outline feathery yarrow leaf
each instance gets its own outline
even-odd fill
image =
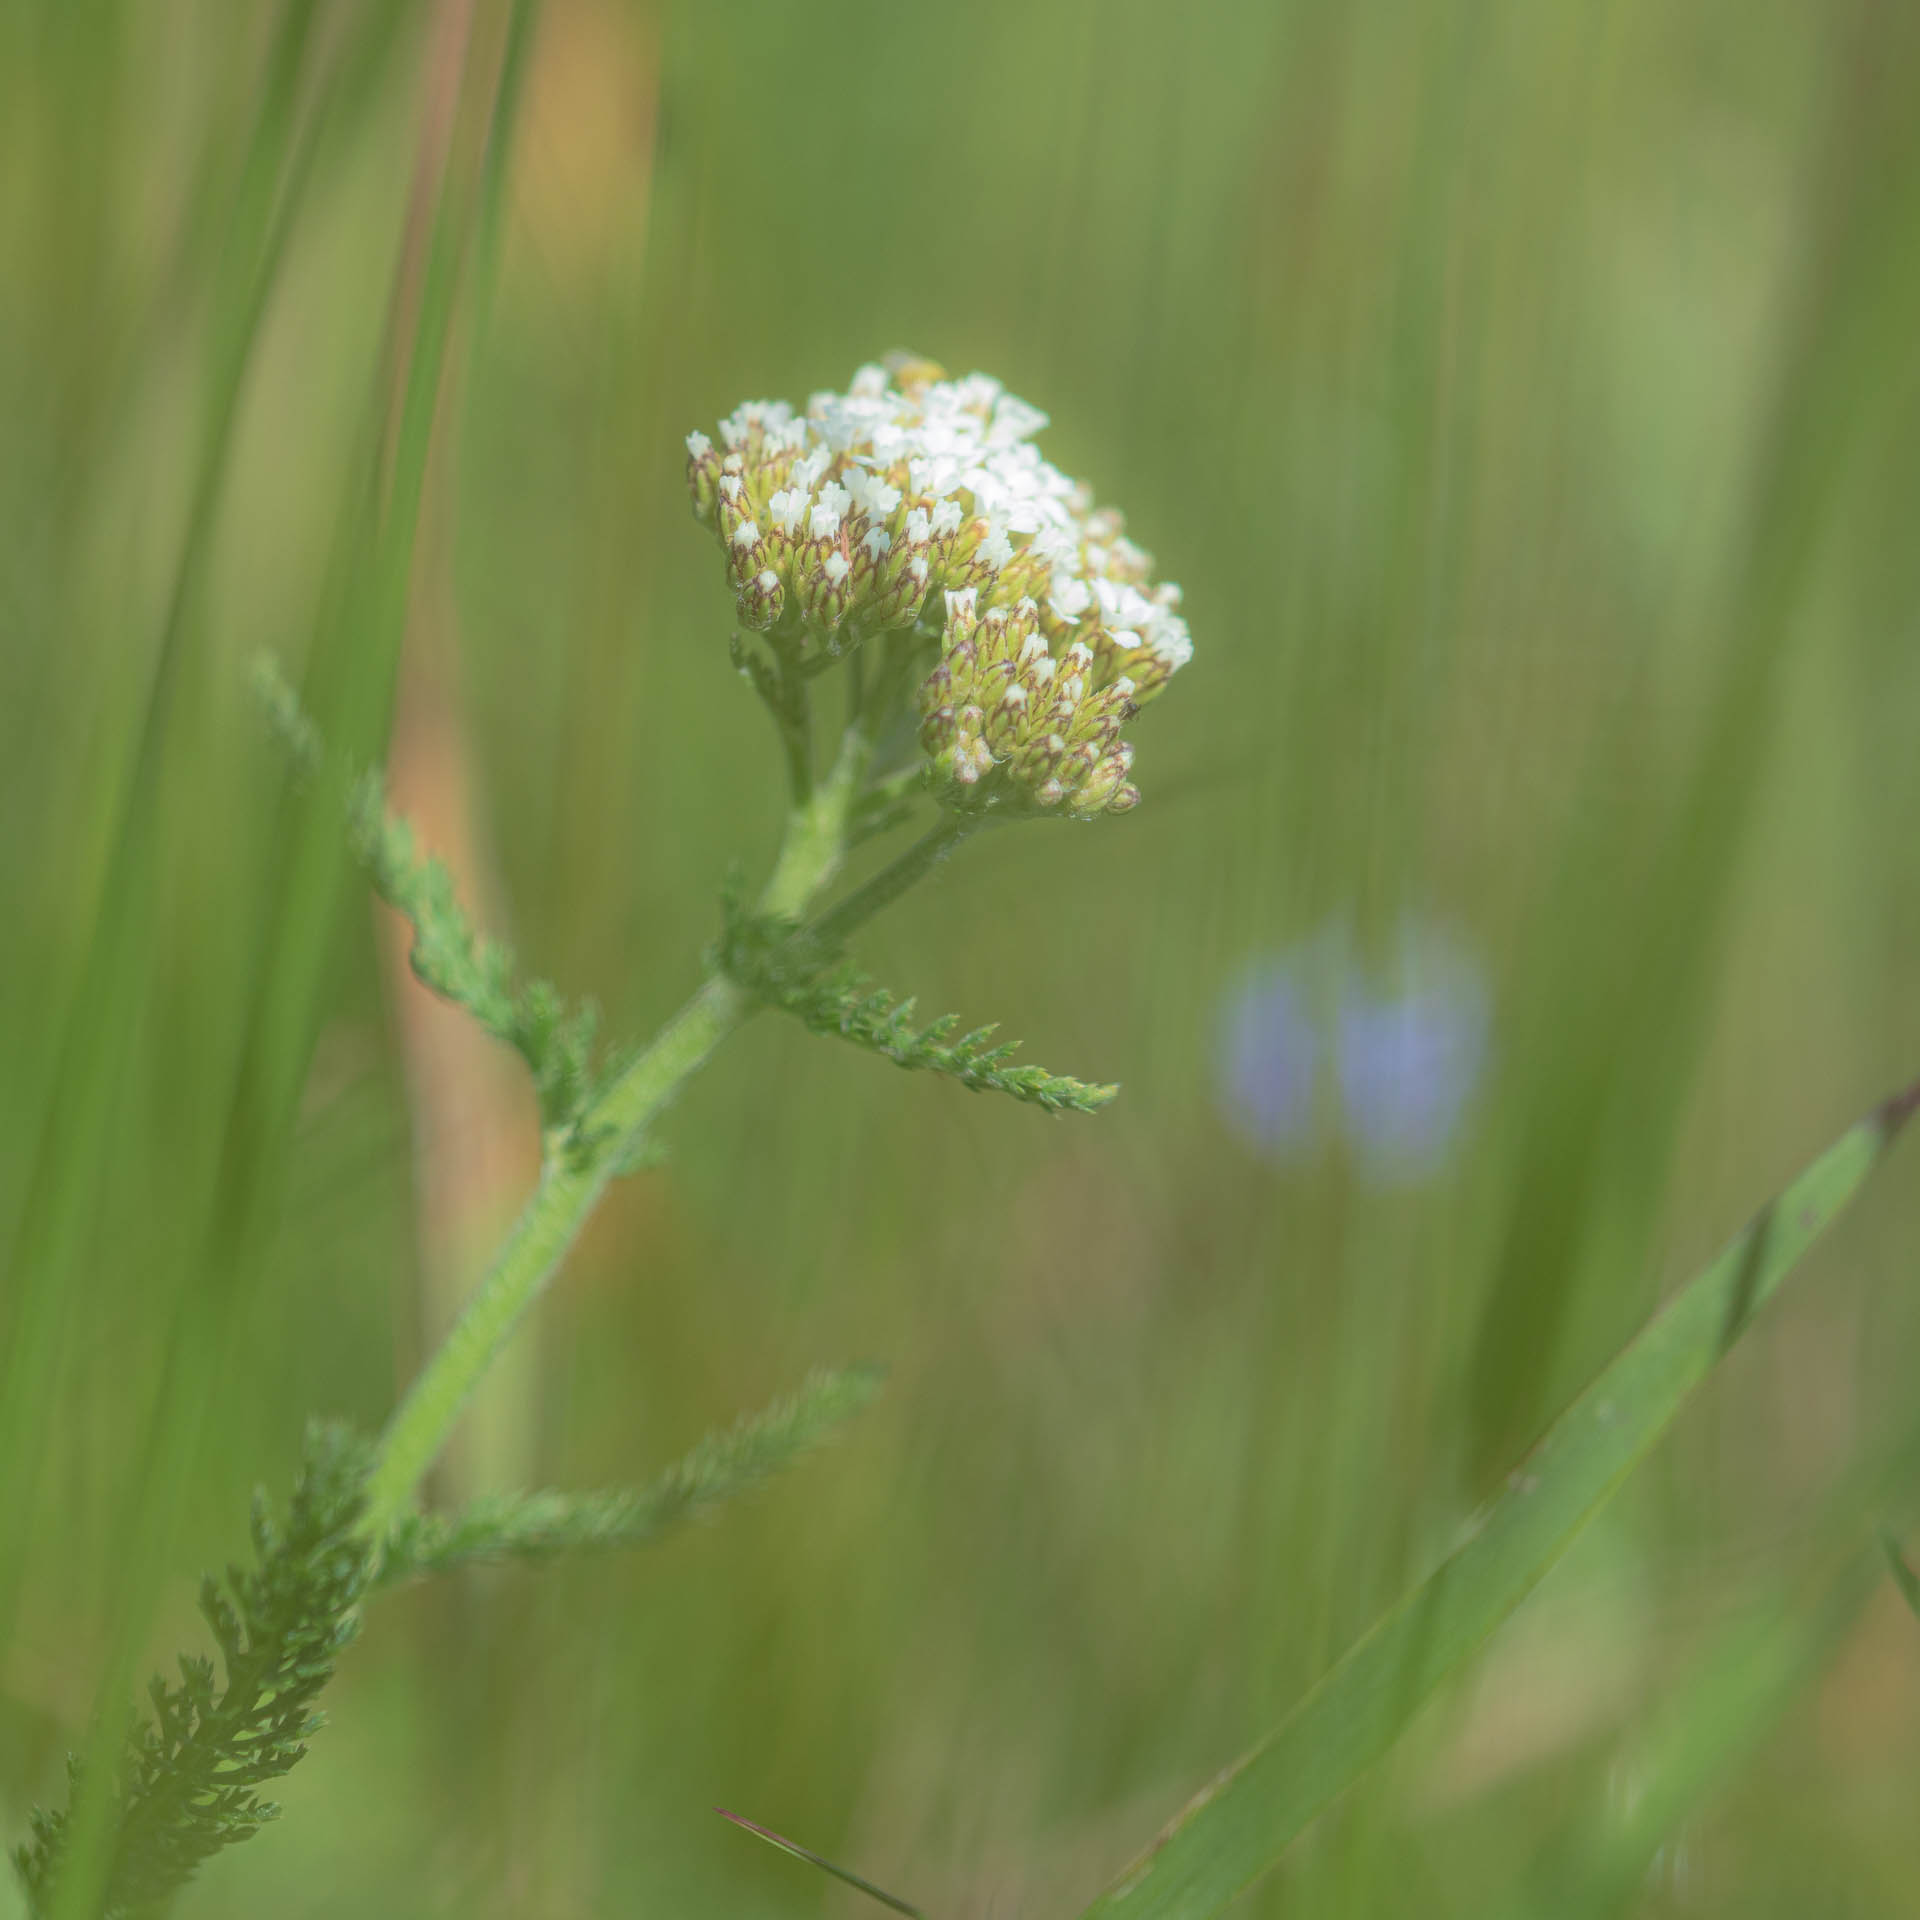
[[[952,1078],[972,1090],[997,1092],[1050,1112],[1095,1112],[1117,1097],[1118,1085],[1085,1082],[1032,1064],[1012,1065],[1018,1042],[995,1042],[996,1023],[978,1027],[954,1037],[961,1016],[950,1012],[916,1028],[914,998],[900,999],[838,956],[809,950],[806,933],[787,922],[752,915],[731,888],[723,898],[723,932],[715,957],[722,971],[765,1003],[792,1015],[817,1036],[841,1038],[908,1071],[928,1071]]]
[[[864,1408],[878,1391],[882,1376],[876,1367],[816,1371],[794,1392],[704,1440],[647,1487],[578,1493],[552,1491],[482,1499],[451,1515],[411,1515],[390,1532],[376,1579],[382,1587],[477,1562],[542,1562],[576,1549],[608,1551],[643,1545],[763,1484],[821,1443],[839,1424]]]
[[[935,1072],[974,1090],[998,1092],[1048,1111],[1095,1112],[1117,1096],[1118,1085],[1089,1083],[1030,1064],[1012,1065],[1018,1042],[992,1043],[997,1026],[988,1024],[949,1040],[961,1017],[950,1012],[921,1027],[914,1027],[915,1000],[900,1000],[849,965],[843,965],[805,985],[785,987],[768,996],[772,1003],[799,1019],[813,1034],[844,1039],[905,1069]]]
[[[257,1563],[251,1571],[229,1568],[224,1587],[210,1577],[203,1582],[199,1605],[221,1652],[225,1684],[204,1656],[182,1656],[177,1683],[156,1677],[149,1685],[152,1719],[131,1729],[115,1791],[111,1849],[98,1910],[105,1917],[158,1912],[212,1854],[252,1834],[279,1812],[254,1790],[294,1767],[321,1721],[313,1705],[358,1626],[358,1609],[370,1575],[370,1546],[358,1534],[371,1451],[344,1428],[318,1424],[311,1428],[284,1527],[257,1496],[251,1528]],[[69,1811],[34,1813],[30,1839],[14,1857],[33,1915],[51,1913],[68,1848],[70,1811],[82,1784],[80,1762],[69,1760]]]
[[[325,743],[303,708],[298,693],[271,654],[261,654],[253,663],[253,687],[271,729],[303,777],[326,775],[342,787],[351,846],[379,896],[409,922],[413,933],[408,964],[427,988],[468,1012],[487,1032],[520,1054],[535,1080],[545,1129],[569,1132],[626,1061],[625,1051],[595,1060],[599,1012],[589,1001],[571,1007],[551,983],[538,979],[517,986],[512,955],[502,943],[479,934],[459,902],[451,874],[440,860],[421,852],[411,825],[388,810],[383,781],[372,771],[353,778],[331,764]]]
[[[590,1002],[570,1007],[554,986],[540,979],[516,987],[511,953],[501,942],[478,934],[457,899],[451,874],[438,858],[421,854],[411,825],[388,810],[381,780],[369,773],[356,782],[350,802],[351,842],[380,898],[406,918],[414,932],[408,962],[416,977],[433,992],[466,1010],[489,1034],[518,1051],[533,1075],[546,1128],[567,1128],[577,1121],[617,1069],[617,1062],[595,1059],[599,1012]]]

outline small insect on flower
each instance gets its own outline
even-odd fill
[[[802,413],[784,401],[748,401],[708,434],[688,435],[688,482],[696,517],[717,531],[743,620],[804,661],[839,658],[882,632],[925,650],[921,735],[937,796],[960,811],[999,810],[1087,819],[1138,804],[1123,729],[1193,653],[1177,585],[1152,581],[1153,559],[1126,537],[1118,511],[1094,508],[1090,491],[1042,459],[1034,440],[1048,417],[983,373],[955,380],[926,360],[899,355],[857,371],[845,392],[815,393]]]

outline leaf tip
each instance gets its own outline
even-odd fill
[[[1878,1116],[1884,1142],[1889,1145],[1920,1108],[1920,1078],[1882,1103]]]

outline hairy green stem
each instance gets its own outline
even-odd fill
[[[364,1532],[379,1540],[408,1509],[473,1392],[560,1264],[606,1189],[649,1126],[722,1041],[754,1011],[757,1003],[745,990],[717,973],[706,982],[584,1116],[574,1141],[549,1152],[537,1187],[456,1325],[422,1369],[388,1425],[370,1482]],[[760,899],[761,912],[782,919],[799,918],[838,870],[845,856],[851,817],[872,760],[872,736],[859,726],[849,728],[832,774],[792,810],[778,860]]]
[[[850,824],[850,846],[857,847],[903,823],[911,814],[914,804],[926,791],[927,769],[925,762],[917,760],[911,765],[875,783],[860,800]]]
[[[791,803],[796,810],[806,807],[813,799],[814,783],[811,704],[807,681],[790,655],[778,654],[776,697],[768,701],[787,765]]]
[[[899,856],[813,924],[804,937],[827,951],[839,947],[853,932],[902,895],[967,840],[991,823],[986,815],[947,816]]]

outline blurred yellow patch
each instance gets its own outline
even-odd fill
[[[532,59],[515,172],[515,212],[543,270],[570,278],[590,274],[611,255],[639,248],[645,236],[658,114],[658,38],[651,11],[607,5],[607,0],[555,0],[545,9]]]

